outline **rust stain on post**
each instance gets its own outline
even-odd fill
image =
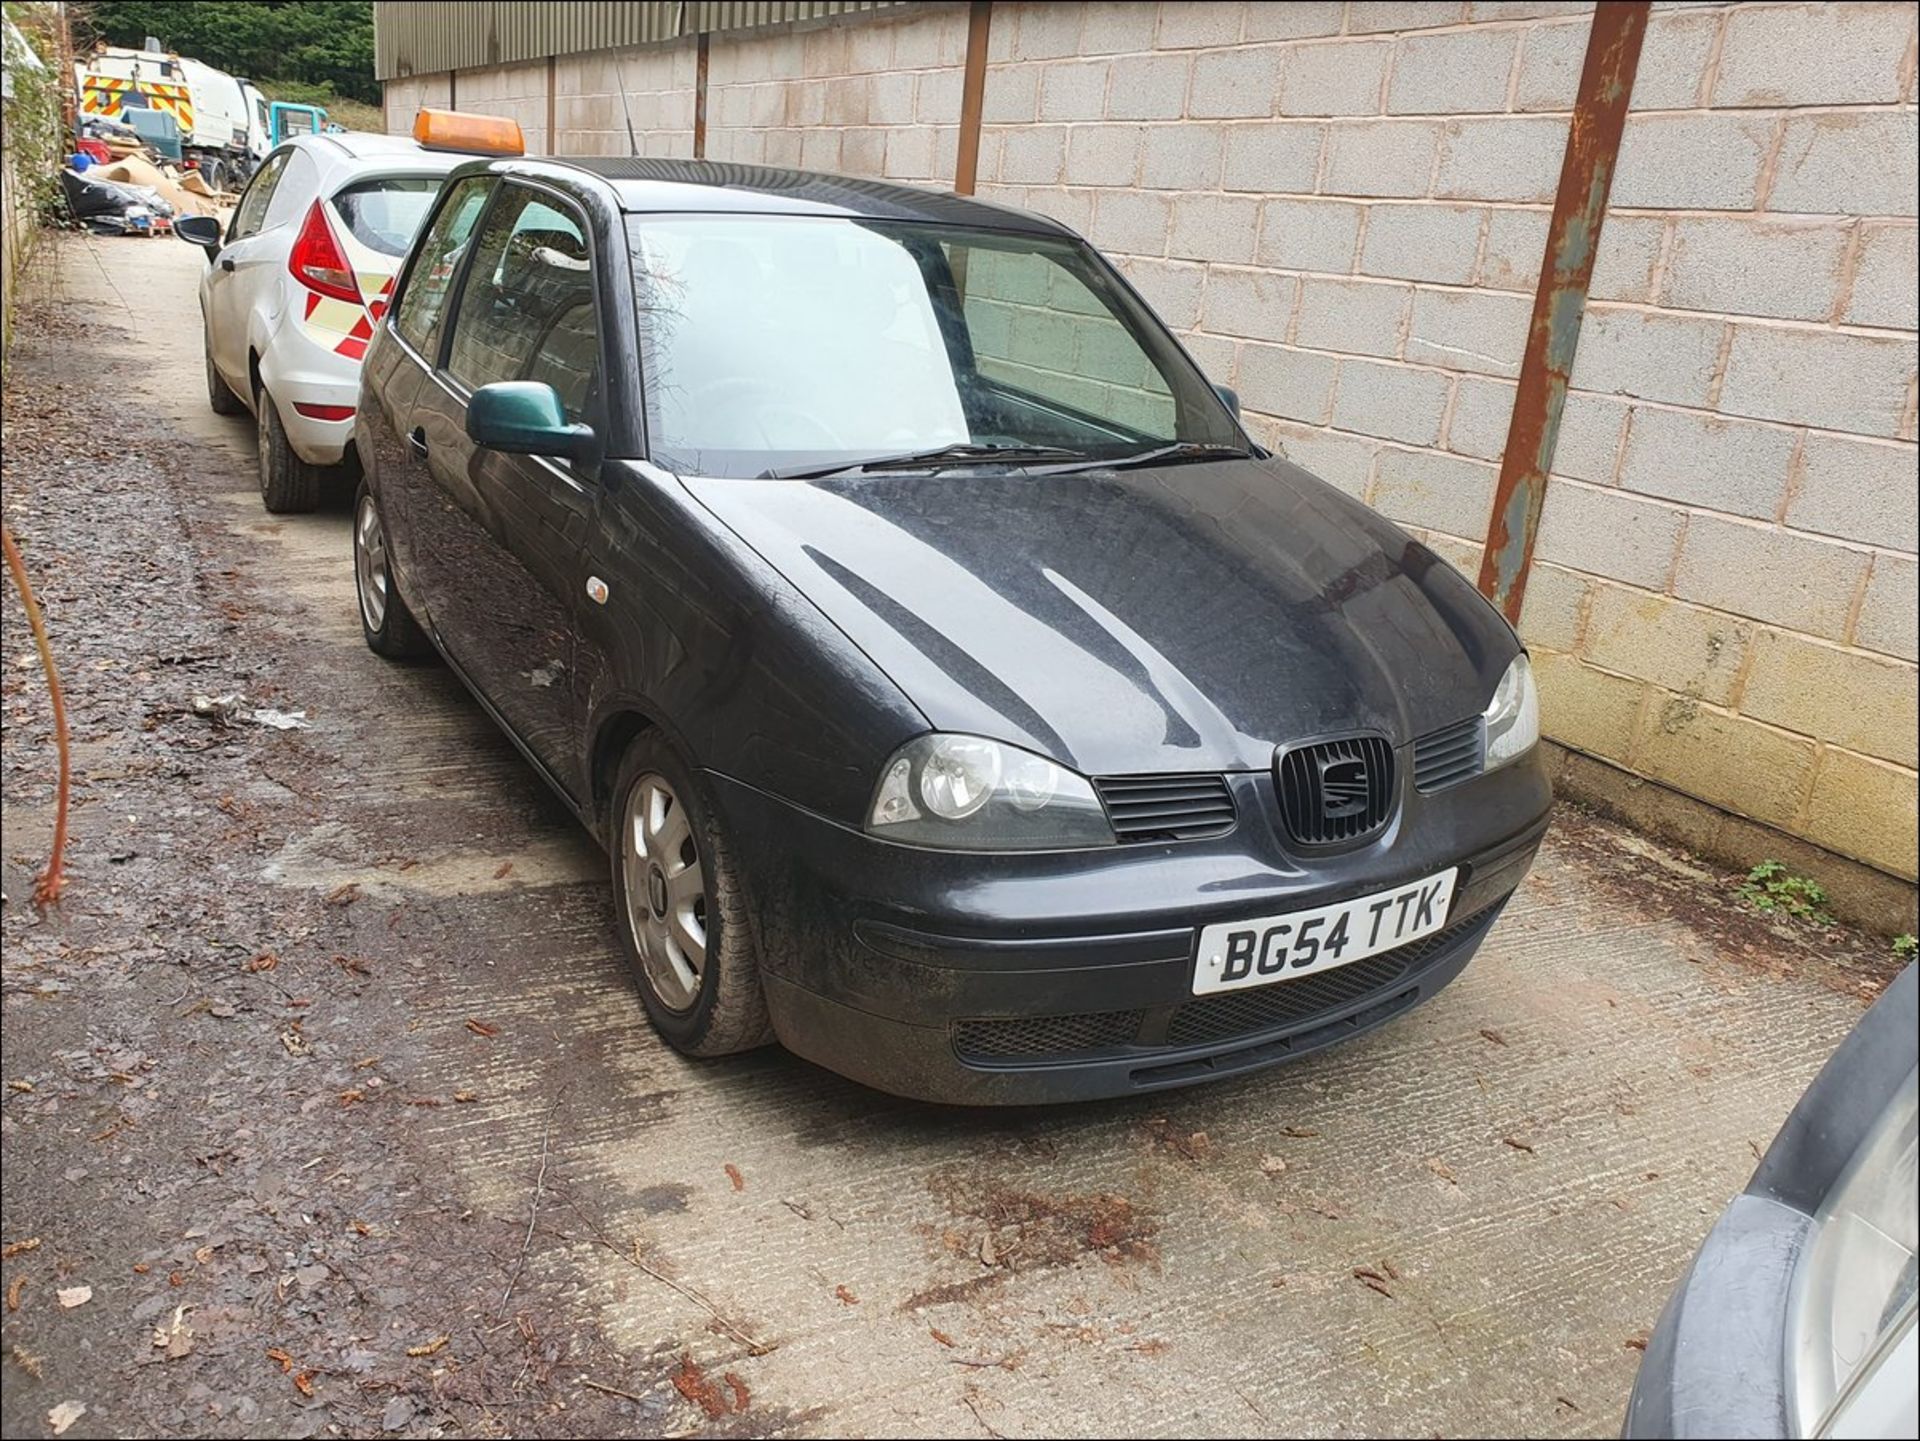
[[[991,0],[973,0],[970,10],[964,69],[954,188],[957,194],[970,195],[975,192],[991,14]]]
[[[1519,618],[1607,202],[1650,9],[1649,0],[1602,0],[1594,14],[1567,144],[1478,582],[1480,588],[1516,625]]]
[[[709,59],[709,34],[703,31],[698,34],[696,42],[696,68],[694,102],[693,154],[695,159],[704,159],[706,154]]]

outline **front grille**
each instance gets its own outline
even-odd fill
[[[1126,1048],[1131,1058],[1150,1059],[1154,1051],[1217,1043],[1276,1029],[1305,1027],[1327,1013],[1371,998],[1385,999],[1397,995],[1473,931],[1491,926],[1499,901],[1423,939],[1342,967],[1254,988],[1191,1000],[1172,1008],[1139,1009],[1028,1018],[955,1021],[952,1028],[953,1045],[962,1061],[980,1063],[1073,1059]],[[1159,1039],[1159,1017],[1168,1017],[1164,1039]],[[1143,1027],[1151,1040],[1142,1042]]]
[[[961,1021],[953,1025],[954,1047],[963,1060],[984,1060],[1014,1057],[1040,1058],[1107,1049],[1134,1041],[1140,1028],[1144,1012],[1133,1010],[1030,1018]]]
[[[1118,840],[1124,843],[1192,839],[1224,834],[1234,827],[1236,810],[1224,776],[1203,774],[1162,774],[1095,778],[1093,784],[1108,813]]]
[[[1307,845],[1334,845],[1357,841],[1386,824],[1393,797],[1393,750],[1384,737],[1358,736],[1295,748],[1282,754],[1276,771],[1282,817],[1292,838]]]
[[[1168,1045],[1180,1046],[1200,1044],[1311,1021],[1316,1016],[1402,984],[1488,918],[1485,910],[1416,942],[1341,967],[1251,989],[1220,994],[1184,1003],[1174,1014],[1167,1032]]]
[[[1415,742],[1414,775],[1416,788],[1423,793],[1437,791],[1478,775],[1484,767],[1484,725],[1482,716],[1475,716],[1467,720],[1420,737]]]

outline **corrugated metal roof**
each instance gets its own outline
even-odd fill
[[[668,42],[690,34],[764,26],[888,8],[904,0],[800,0],[796,3],[756,0],[652,0],[641,3],[614,3],[610,0],[375,0],[375,77],[382,79],[540,59],[546,56]]]

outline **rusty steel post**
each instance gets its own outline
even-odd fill
[[[992,5],[990,0],[972,0],[964,62],[960,120],[958,132],[954,189],[958,195],[971,195],[975,192]]]
[[[1518,622],[1613,175],[1648,18],[1649,0],[1601,0],[1595,11],[1571,121],[1543,264],[1493,505],[1478,586],[1514,624]]]
[[[693,155],[695,159],[705,159],[707,134],[708,88],[710,42],[708,33],[704,30],[698,33],[696,44],[696,74],[694,100]]]

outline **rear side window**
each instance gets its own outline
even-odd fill
[[[537,379],[553,384],[576,415],[586,406],[597,365],[588,365],[588,355],[598,359],[591,260],[580,224],[570,213],[530,191],[513,186],[492,211],[479,238],[453,330],[448,369],[456,379],[473,388],[500,380]]]
[[[262,229],[273,228],[304,215],[319,191],[319,166],[313,156],[303,149],[290,150],[288,163],[267,204]]]
[[[229,240],[244,238],[259,230],[270,201],[288,162],[290,152],[283,151],[270,156],[253,178],[241,199],[228,235]]]
[[[390,257],[403,257],[431,206],[443,182],[439,177],[373,179],[346,187],[334,196],[331,204],[348,232],[362,245]]]
[[[419,245],[394,317],[398,333],[432,363],[434,356],[433,337],[453,279],[458,270],[476,222],[491,191],[492,177],[481,175],[458,181],[452,188]]]

